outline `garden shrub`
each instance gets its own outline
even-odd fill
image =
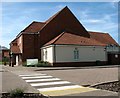
[[[50,63],[49,62],[39,61],[37,64],[33,65],[27,65],[26,61],[25,63],[24,61],[23,66],[28,67],[46,67],[50,66]]]
[[[24,90],[20,88],[15,88],[17,89],[13,89],[8,92],[10,95],[10,97],[14,98],[19,97],[19,98],[23,96],[24,92]]]
[[[101,65],[101,61],[97,60],[96,63],[97,66]]]

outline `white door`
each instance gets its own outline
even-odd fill
[[[16,55],[16,65],[18,65],[18,55]]]

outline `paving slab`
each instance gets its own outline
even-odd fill
[[[26,93],[38,93],[38,90],[37,90],[31,86],[19,77],[16,75],[6,70],[5,69],[3,73],[2,71],[2,92],[8,92],[13,89],[19,88],[24,89]]]

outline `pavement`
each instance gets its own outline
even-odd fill
[[[4,68],[3,66],[2,82],[3,87],[2,88],[2,92],[6,92],[11,89],[18,87],[24,88],[26,92],[32,92],[37,93],[39,92],[45,95],[54,96],[64,97],[65,96],[116,96],[117,98],[118,94],[115,92],[113,92],[104,90],[100,90],[92,88],[87,87],[83,87],[83,85],[92,85],[103,82],[109,81],[113,81],[118,80],[118,67],[116,66],[111,66],[93,67],[78,67],[80,68],[72,67],[45,67],[36,68],[30,67],[20,67],[22,66],[16,67],[11,67],[5,66]],[[59,79],[57,80],[53,81],[48,81],[52,79]],[[39,82],[42,80],[43,80],[43,82]],[[47,79],[47,81],[46,82],[45,79]]]
[[[17,75],[9,71],[5,68],[3,66],[3,68],[2,71],[3,69],[2,74],[2,92],[4,93],[9,92],[14,89],[19,88],[23,89],[24,91],[25,89],[25,93],[39,93],[38,90],[37,90],[31,86],[22,79]]]

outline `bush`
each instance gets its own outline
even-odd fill
[[[39,61],[38,64],[32,65],[27,65],[26,61],[24,64],[23,62],[23,66],[28,67],[46,67],[50,66],[50,63],[49,62]]]
[[[9,60],[9,58],[7,57],[3,57],[2,61],[4,65],[8,64]]]
[[[17,97],[22,97],[24,93],[24,90],[20,88],[15,88],[17,89],[14,89],[8,92],[10,95],[10,97],[14,98]]]
[[[36,66],[37,67],[45,67],[50,66],[50,63],[49,62],[39,61],[38,65],[37,63]]]
[[[97,66],[101,65],[101,61],[97,60],[96,63]]]
[[[26,67],[27,67],[27,62],[24,62],[22,65]]]

